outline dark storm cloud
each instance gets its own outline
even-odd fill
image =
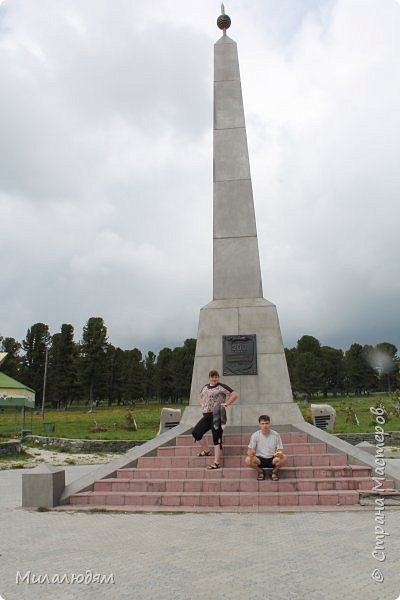
[[[146,350],[181,344],[186,337],[196,337],[199,308],[212,298],[211,213],[212,189],[212,45],[219,35],[215,22],[220,3],[156,0],[150,4],[120,0],[117,6],[104,1],[75,1],[5,2],[0,5],[0,131],[0,206],[2,253],[0,334],[23,339],[27,328],[39,320],[49,324],[54,334],[64,321],[75,325],[78,337],[89,316],[103,315],[113,344]],[[293,3],[233,0],[227,9],[232,19],[231,37],[238,41],[265,296],[277,304],[285,345],[292,346],[303,333],[314,335],[323,343],[344,348],[351,342],[374,343],[385,340],[400,344],[397,311],[400,280],[397,264],[400,178],[398,168],[400,75],[398,71],[400,10],[399,3],[349,0]]]

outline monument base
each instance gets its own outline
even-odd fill
[[[209,370],[216,369],[220,374],[220,380],[238,392],[239,398],[228,410],[230,426],[257,426],[259,414],[269,414],[273,423],[283,425],[304,422],[299,407],[294,403],[277,313],[276,306],[263,298],[238,298],[212,301],[200,310],[199,325],[189,407],[185,411],[181,422],[193,427],[201,413],[197,398],[200,391],[207,382]],[[256,362],[257,374],[245,375],[224,375],[223,336],[236,336],[244,336],[255,335],[257,358]]]
[[[299,408],[296,403],[267,404],[239,405],[239,398],[233,405],[227,408],[227,428],[240,428],[245,427],[254,430],[258,429],[258,419],[260,415],[265,414],[271,417],[272,428],[276,425],[291,425],[305,422]],[[188,406],[185,410],[180,423],[192,428],[202,415],[200,406]]]

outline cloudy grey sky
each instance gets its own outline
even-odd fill
[[[44,321],[55,334],[63,323],[72,323],[80,340],[83,325],[91,315],[104,317],[112,344],[146,351],[181,345],[186,337],[196,337],[199,309],[212,299],[212,78],[213,44],[221,35],[215,24],[221,6],[217,0],[35,0],[3,0],[0,4],[0,208],[1,237],[0,334],[22,340],[31,324]],[[346,349],[354,340],[362,344],[389,341],[400,347],[399,317],[400,171],[400,3],[396,0],[226,0],[225,7],[233,22],[228,34],[238,43],[265,298],[277,304],[285,346],[292,347],[303,334],[315,335],[322,343]]]

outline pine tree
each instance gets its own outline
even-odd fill
[[[78,347],[74,340],[74,329],[72,325],[68,324],[62,324],[60,333],[53,335],[51,349],[49,355],[49,395],[52,399],[53,404],[59,408],[69,406],[79,394],[78,377]]]
[[[35,323],[27,332],[26,337],[22,344],[25,354],[23,361],[23,383],[34,389],[36,393],[36,406],[41,406],[42,400],[45,367],[46,359],[51,337],[49,331],[48,325],[41,323]]]
[[[91,405],[99,400],[106,395],[107,391],[106,362],[106,352],[108,344],[107,337],[107,329],[101,317],[91,317],[88,321],[83,330],[83,336],[81,345],[82,367],[82,378],[88,394],[88,400]]]

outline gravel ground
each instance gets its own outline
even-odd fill
[[[37,448],[23,447],[24,451],[31,456],[28,458],[18,459],[17,457],[13,460],[0,462],[0,470],[4,470],[12,468],[16,468],[15,465],[25,468],[31,469],[42,463],[49,464],[55,466],[78,465],[84,465],[108,463],[121,454],[113,453],[97,453],[93,454],[85,453],[75,453],[59,452]]]

